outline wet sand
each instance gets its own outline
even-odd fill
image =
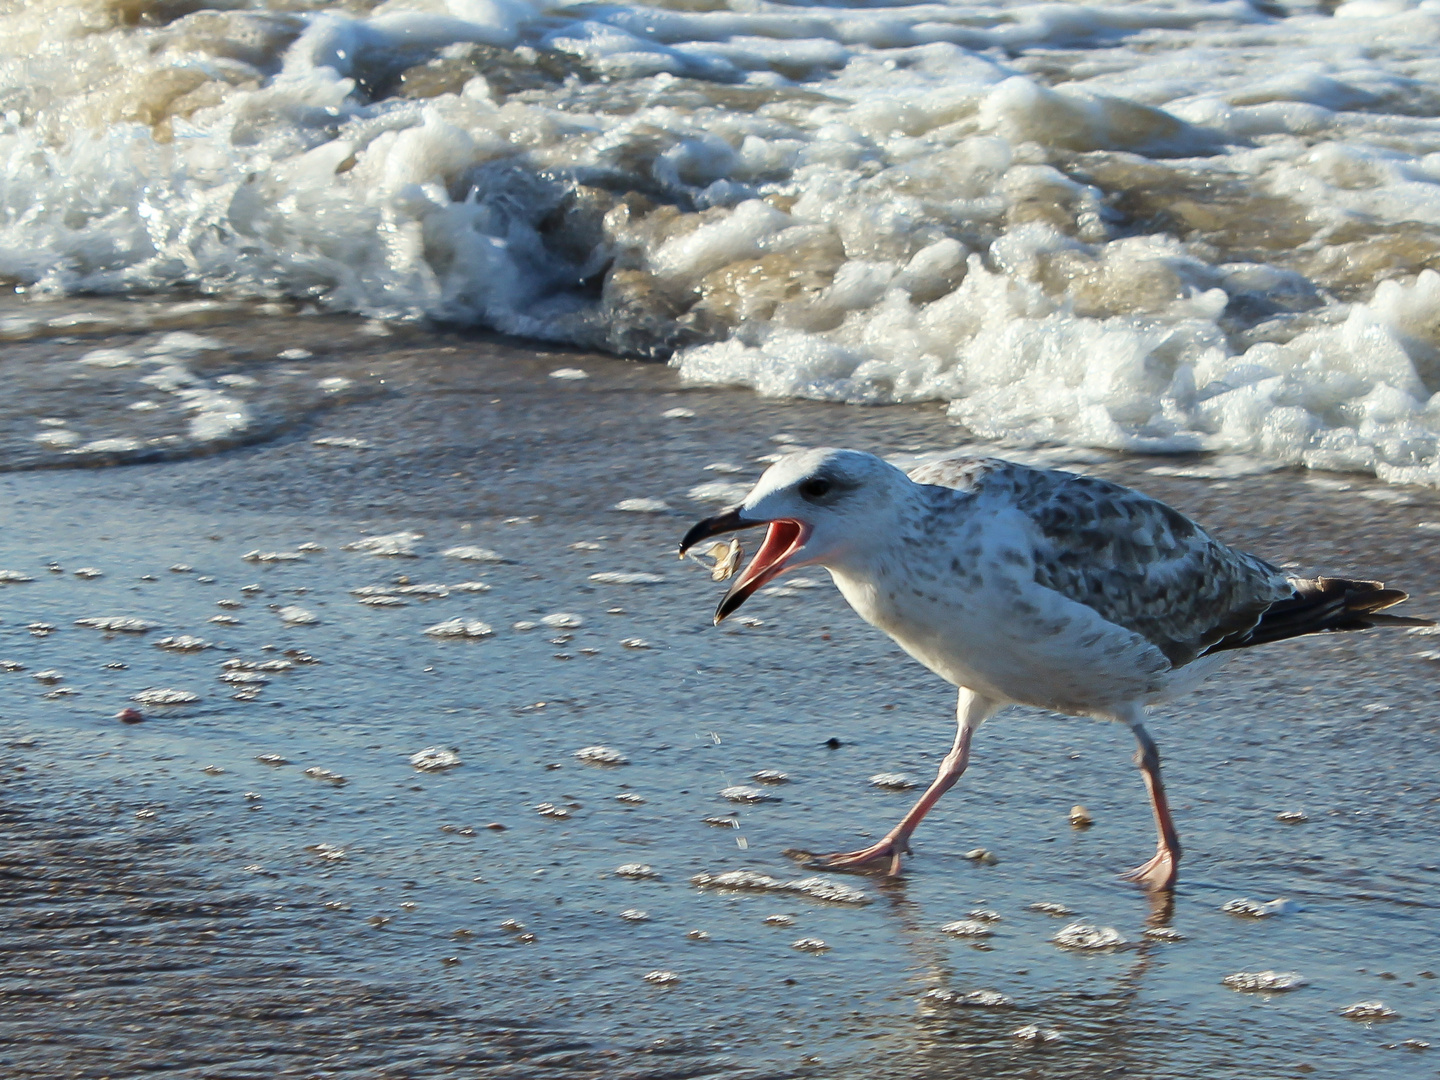
[[[1436,755],[1435,637],[1390,633],[1311,639],[1238,656],[1222,676],[1153,720],[1187,853],[1173,907],[1157,911],[1115,876],[1150,853],[1150,818],[1124,730],[1013,709],[981,731],[971,770],[920,830],[905,882],[833,874],[869,902],[833,904],[793,891],[719,892],[692,886],[692,875],[747,868],[785,882],[815,876],[784,852],[848,847],[889,827],[915,795],[869,784],[880,771],[926,780],[952,737],[953,692],[858,620],[828,585],[753,598],[742,611],[762,624],[709,626],[720,587],[673,551],[687,523],[716,506],[686,497],[697,483],[749,480],[784,432],[800,443],[922,453],[964,441],[936,407],[852,408],[682,388],[669,370],[444,330],[369,334],[357,320],[212,317],[202,331],[227,343],[206,362],[272,386],[270,422],[222,453],[106,468],[18,470],[0,476],[0,566],[35,579],[0,586],[0,658],[24,667],[0,674],[6,966],[0,977],[0,1069],[14,1077],[565,1076],[1102,1077],[1435,1075],[1440,1041]],[[1417,612],[1439,613],[1435,492],[1287,472],[1215,477],[1152,474],[1205,462],[1078,455],[1089,469],[1166,497],[1230,541],[1282,562],[1383,578],[1412,591]],[[80,352],[130,338],[101,332],[10,346],[0,437],[19,448],[37,418],[69,406],[100,415],[59,373]],[[371,608],[349,589],[479,580],[492,588]],[[1117,929],[1128,945],[1090,954],[1049,942],[1071,919]],[[1271,996],[1231,991],[1222,977],[1267,969],[1300,972],[1307,986]],[[268,673],[252,701],[221,664],[282,659],[288,649],[319,660]],[[112,718],[137,692],[158,686],[195,692],[196,704],[148,707],[139,725]],[[365,535],[421,532],[409,559],[342,550]],[[988,938],[952,938],[938,928],[980,907],[1000,914]],[[1224,902],[1289,897],[1300,909],[1260,920],[1222,913]],[[456,617],[490,624],[486,638],[438,641],[423,629]],[[104,634],[74,620],[112,615],[152,620],[147,634]],[[424,774],[407,758],[432,745],[457,750],[459,767]],[[997,990],[1010,1004],[966,1007],[925,994]],[[585,765],[572,752],[598,743],[624,752],[628,765]],[[300,388],[307,378],[350,378],[354,391],[333,400]],[[1399,1017],[1356,1022],[1339,1010],[1378,998]],[[441,554],[457,544],[495,549],[507,563],[467,562]],[[292,552],[307,542],[325,548],[282,563],[245,562],[250,550]],[[736,805],[717,794],[741,783],[780,800]],[[591,582],[603,571],[660,575],[649,585]],[[213,647],[175,654],[155,642],[186,633]],[[557,612],[580,615],[582,626],[513,628]],[[1040,1046],[1012,1034],[1032,1023],[1064,1037]],[[664,499],[660,514],[615,511],[628,498]],[[792,782],[767,788],[749,779],[757,769],[784,770]],[[1066,822],[1076,802],[1096,818],[1083,832]],[[1029,910],[1038,901],[1065,904],[1070,919]],[[285,623],[284,606],[304,607],[317,622]],[[703,469],[720,460],[744,467],[735,477]],[[964,858],[977,846],[995,852],[994,866]],[[616,876],[638,862],[655,877]],[[1145,936],[1165,924],[1184,940]]]

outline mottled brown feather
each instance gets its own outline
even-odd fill
[[[1139,634],[1158,648],[1176,669],[1189,663],[1223,641],[1242,636],[1256,627],[1273,604],[1297,595],[1294,586],[1279,569],[1256,557],[1224,545],[1183,514],[1160,501],[1108,481],[1057,470],[1037,469],[998,459],[951,459],[922,466],[910,474],[912,481],[972,492],[981,499],[994,495],[1025,514],[1035,526],[1033,555],[1036,582],[1093,609],[1110,622]]]

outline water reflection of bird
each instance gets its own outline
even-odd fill
[[[696,524],[682,540],[681,553],[705,538],[767,524],[765,543],[719,603],[717,623],[778,574],[801,566],[823,565],[853,609],[927,667],[959,688],[957,739],[930,787],[894,829],[870,848],[829,856],[829,867],[854,867],[885,860],[895,876],[917,824],[964,771],[976,727],[1012,702],[1121,721],[1131,726],[1139,745],[1136,757],[1151,798],[1158,834],[1157,854],[1127,876],[1152,891],[1174,885],[1181,849],[1162,786],[1158,750],[1141,723],[1145,708],[1197,686],[1232,650],[1311,633],[1432,623],[1381,613],[1407,596],[1376,582],[1335,578],[1296,579],[1255,556],[1227,547],[1176,510],[1143,494],[1104,480],[989,458],[947,457],[906,474],[869,453],[820,448],[788,455],[771,466],[740,505]]]

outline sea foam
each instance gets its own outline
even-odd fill
[[[1227,450],[1310,467],[1371,472],[1390,482],[1440,484],[1440,182],[1430,86],[1440,84],[1440,21],[1428,3],[1287,4],[1287,14],[1241,2],[856,6],[758,4],[588,7],[554,0],[388,0],[368,11],[192,9],[191,5],[31,2],[0,18],[0,149],[10,168],[0,195],[0,275],[34,293],[145,292],[179,286],[234,298],[285,297],[387,320],[440,317],[632,355],[671,357],[685,381],[847,402],[947,401],[952,419],[982,438],[1151,451]],[[206,382],[175,351],[160,365],[117,351],[87,354],[87,366],[133,365],[188,418],[188,439],[225,445],[258,430],[247,384]],[[105,456],[121,447],[63,432],[43,435],[52,451]],[[21,319],[6,335],[40,332]]]

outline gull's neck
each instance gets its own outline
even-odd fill
[[[962,493],[915,484],[903,475],[896,485],[887,514],[859,517],[852,531],[852,542],[825,564],[843,594],[868,621],[875,622],[871,615],[877,604],[869,600],[870,594],[889,589],[895,580],[908,576],[938,554],[932,530],[943,523],[944,510],[953,506],[958,511]],[[941,510],[941,519],[937,521],[936,510]]]

